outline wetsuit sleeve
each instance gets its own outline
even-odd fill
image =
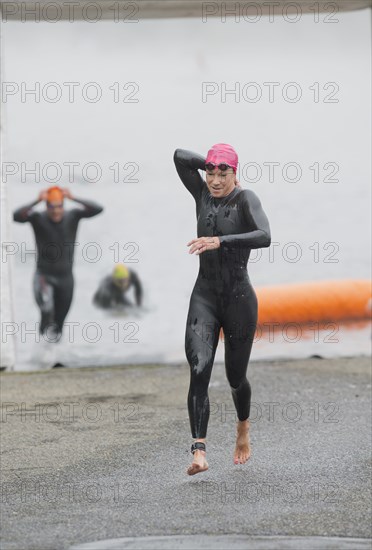
[[[137,306],[141,306],[142,302],[143,295],[143,291],[141,283],[137,274],[133,271],[131,271],[131,281],[135,288],[135,296],[137,304]]]
[[[271,243],[271,236],[269,223],[266,215],[262,208],[260,200],[254,192],[250,190],[244,190],[243,203],[243,209],[245,217],[250,226],[255,228],[251,231],[246,233],[218,236],[222,247],[235,246],[253,249],[267,247],[269,247]]]
[[[77,199],[72,199],[77,202],[83,206],[85,208],[81,209],[74,209],[74,211],[79,219],[84,218],[89,218],[94,216],[102,212],[103,211],[103,207],[96,203],[92,201]]]
[[[39,201],[34,201],[34,202],[25,206],[21,207],[13,212],[13,219],[15,222],[24,223],[29,221],[38,213],[34,211],[33,212],[33,208],[37,203],[38,205]]]
[[[204,181],[197,170],[205,170],[205,158],[198,154],[193,152],[181,149],[176,149],[174,156],[174,162],[179,176],[185,186],[194,197],[196,200],[200,198]]]
[[[93,299],[93,303],[97,306],[101,307],[102,308],[109,308],[111,304],[111,294],[109,289],[109,285],[107,283],[107,278],[106,278],[101,281],[101,282],[98,289],[94,295]]]

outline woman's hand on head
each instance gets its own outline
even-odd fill
[[[189,253],[198,255],[208,250],[212,250],[216,249],[220,247],[220,241],[218,237],[214,236],[215,237],[202,237],[195,239],[191,240],[186,246],[190,246]]]

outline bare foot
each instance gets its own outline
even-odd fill
[[[251,453],[250,449],[249,430],[249,419],[244,421],[237,421],[237,434],[236,445],[234,453],[234,464],[243,464],[247,462],[250,457]]]
[[[193,459],[192,464],[188,467],[187,472],[188,475],[194,475],[201,472],[206,471],[208,468],[208,464],[205,457],[206,454],[205,451],[197,450],[193,453]]]

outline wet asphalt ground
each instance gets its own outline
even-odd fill
[[[187,364],[70,369],[60,369],[44,372],[1,374],[1,429],[2,549],[67,549],[90,543],[92,550],[131,548],[245,548],[249,549],[280,548],[369,548],[371,533],[370,483],[371,417],[371,363],[368,357],[336,359],[312,359],[270,362],[252,362],[249,367],[249,379],[252,386],[251,431],[252,457],[246,465],[233,465],[235,415],[223,365],[214,365],[210,389],[211,413],[207,441],[208,471],[190,478],[185,472],[191,459],[190,448],[191,441],[186,402],[188,387],[188,368]]]

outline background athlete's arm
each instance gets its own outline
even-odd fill
[[[45,192],[41,192],[38,197],[38,199],[27,205],[21,207],[15,210],[13,214],[13,220],[20,223],[24,223],[31,220],[30,219],[30,218],[33,213],[33,207],[38,204],[42,201],[45,200]]]
[[[262,208],[260,200],[254,192],[250,190],[244,190],[244,212],[247,220],[251,226],[256,228],[248,233],[226,235],[217,237],[219,238],[221,247],[235,246],[249,248],[253,249],[265,247],[269,247],[271,243],[271,236],[269,223],[266,215]]]
[[[134,271],[131,271],[131,281],[135,288],[135,295],[137,306],[141,306],[142,302],[143,292],[142,286],[138,276]]]
[[[101,282],[98,288],[93,297],[93,303],[97,306],[103,308],[110,308],[111,304],[112,297],[109,289],[110,285],[109,283],[110,279],[109,277],[105,277]]]
[[[176,169],[181,180],[185,186],[194,197],[196,199],[200,198],[203,184],[203,180],[198,171],[199,170],[205,170],[205,158],[196,153],[182,149],[176,149],[174,156],[174,161]]]
[[[69,190],[65,189],[64,192],[64,196],[80,204],[85,208],[81,209],[76,209],[79,218],[89,218],[95,216],[103,211],[103,207],[95,202],[83,199],[79,199],[73,196],[72,195]]]

